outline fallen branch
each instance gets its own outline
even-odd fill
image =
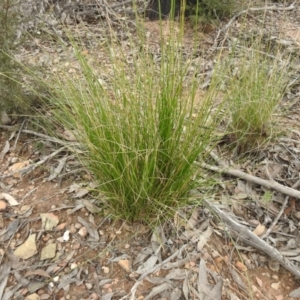
[[[230,216],[215,206],[204,200],[204,204],[217,214],[228,226],[230,231],[231,231],[232,235],[236,235],[237,238],[243,242],[263,252],[280,263],[282,266],[296,276],[300,278],[300,270],[293,265],[289,260],[282,255],[279,251],[272,247],[252,232],[246,227],[238,223],[234,220],[230,218]]]
[[[221,168],[204,163],[197,163],[200,167],[214,171],[219,173],[223,173],[237,177],[265,187],[275,190],[286,195],[300,199],[300,191],[294,189],[280,184],[275,181],[266,180],[246,173],[242,171],[233,168],[227,167],[221,169]]]
[[[21,169],[17,169],[17,170],[5,175],[0,176],[0,179],[2,179],[10,177],[18,173],[20,178],[23,175],[32,171],[37,167],[42,165],[47,161],[54,157],[61,152],[67,149],[65,148],[67,147],[61,147],[61,148],[52,153],[36,163],[28,165],[28,166]]]
[[[75,142],[70,142],[58,139],[58,138],[53,137],[37,132],[31,130],[23,129],[22,132],[25,133],[36,136],[42,138],[47,141],[58,144],[62,145],[66,147],[77,146],[81,145],[80,144]]]

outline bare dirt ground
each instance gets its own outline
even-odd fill
[[[60,147],[47,136],[40,136],[25,123],[23,127],[13,127],[20,122],[15,118],[8,126],[1,126],[0,137],[1,160],[0,173],[1,198],[0,203],[0,299],[167,299],[260,299],[277,300],[300,299],[300,291],[289,294],[300,286],[299,278],[278,263],[273,253],[265,253],[250,245],[238,235],[232,235],[220,220],[205,206],[186,208],[172,219],[153,230],[142,224],[129,224],[120,221],[114,222],[100,204],[96,207],[95,196],[90,190],[94,183],[90,176],[73,156],[64,151],[51,156]],[[274,122],[280,130],[280,138],[271,143],[254,156],[234,167],[261,178],[277,181],[286,186],[293,187],[299,178],[300,126],[300,84],[299,80],[300,26],[300,5],[295,2],[291,9],[284,9],[290,5],[269,3],[274,8],[266,11],[264,30],[285,47],[295,56],[295,74]],[[231,176],[224,176],[211,201],[252,231],[273,226],[273,230],[264,240],[293,263],[299,273],[299,230],[300,210],[299,199],[275,192],[267,202],[268,189]],[[62,65],[70,70],[70,74],[76,72],[76,64],[57,43],[35,35],[34,44],[22,50],[20,57],[31,64],[45,66],[46,72],[56,72]],[[200,52],[205,61],[204,69],[209,74],[213,59],[212,48],[219,44],[228,47],[230,39],[246,25],[237,17],[217,26],[204,26],[199,30]],[[159,57],[159,22],[149,22],[145,24],[149,34],[149,48]],[[251,12],[247,19],[245,32],[249,33],[262,22],[261,16]],[[186,45],[192,42],[191,25],[187,24]],[[79,35],[85,35],[85,25],[75,29]],[[101,31],[98,25],[90,25],[101,37]],[[283,206],[284,210],[278,221],[273,222]],[[86,50],[91,56],[95,53],[92,48]],[[231,22],[230,31],[223,30]],[[168,21],[163,22],[166,29]]]

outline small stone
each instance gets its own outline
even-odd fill
[[[91,283],[86,283],[85,285],[88,290],[91,290],[93,286]]]
[[[77,268],[79,266],[75,263],[73,263],[70,265],[70,269],[72,269],[72,270]]]
[[[73,224],[71,225],[69,230],[71,234],[73,234],[77,232],[77,230]]]
[[[2,211],[6,210],[7,206],[6,202],[2,200],[0,202],[0,211]]]
[[[53,280],[54,282],[58,282],[60,277],[58,276],[54,277]]]
[[[80,230],[78,232],[79,235],[84,238],[85,237],[87,236],[87,229],[84,227],[80,228]]]
[[[40,296],[40,300],[45,300],[50,299],[50,295],[48,294],[43,294]]]
[[[10,162],[13,164],[17,162],[18,162],[18,157],[12,157]]]
[[[272,283],[271,286],[273,289],[278,290],[279,286],[280,286],[280,282],[276,282],[278,283]]]
[[[107,267],[103,266],[102,269],[105,274],[108,274],[110,271],[111,270]]]
[[[73,226],[77,229],[79,229],[83,226],[82,225],[81,223],[77,223]]]
[[[66,230],[63,235],[63,240],[65,241],[69,241],[70,237],[70,232],[67,230]]]
[[[258,292],[258,288],[254,285],[252,285],[252,289],[253,293],[254,293]]]
[[[38,294],[34,293],[30,295],[25,298],[25,300],[40,300],[40,296]]]
[[[298,219],[300,219],[300,211],[296,211],[298,212],[294,213],[294,216]]]

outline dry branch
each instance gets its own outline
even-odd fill
[[[232,168],[229,167],[221,169],[221,168],[204,163],[198,163],[201,167],[220,173],[224,173],[230,175],[240,178],[265,187],[275,190],[286,195],[300,199],[300,191],[280,184],[273,180],[267,180],[251,175],[239,170]]]
[[[300,270],[297,268],[286,258],[277,250],[269,245],[264,241],[252,232],[246,227],[238,223],[232,219],[225,213],[221,210],[215,206],[204,200],[204,204],[217,214],[227,225],[232,234],[239,238],[238,239],[247,244],[263,252],[280,263],[286,269],[296,276],[300,278]]]

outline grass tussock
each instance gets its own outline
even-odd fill
[[[16,52],[18,47],[23,41],[23,39],[18,39],[16,34],[21,21],[21,14],[18,8],[18,4],[16,0],[0,0],[0,99],[1,97],[0,106],[0,110],[12,110],[20,107],[21,103],[20,98],[24,97],[22,86],[18,83],[21,81],[20,66],[15,61],[13,56]]]
[[[227,86],[224,100],[228,104],[231,122],[229,126],[234,138],[234,144],[240,153],[253,150],[263,144],[270,139],[273,128],[272,129],[271,123],[273,119],[274,112],[282,99],[285,90],[288,70],[289,59],[284,59],[280,52],[273,54],[261,50],[261,44],[254,43],[247,50],[240,49],[237,57],[234,57],[234,62],[231,67],[227,72],[228,85]]]
[[[218,123],[218,109],[212,110],[217,90],[216,85],[199,101],[195,101],[199,83],[196,79],[186,80],[188,66],[182,54],[175,51],[178,44],[171,37],[169,42],[162,50],[162,60],[157,64],[145,48],[132,42],[132,49],[141,49],[129,58],[119,44],[107,46],[108,64],[90,64],[79,49],[74,50],[83,75],[80,81],[63,76],[55,79],[50,101],[52,105],[59,107],[59,113],[55,115],[55,120],[65,128],[73,131],[83,150],[79,157],[88,170],[92,173],[98,185],[97,191],[105,197],[105,203],[111,213],[116,217],[132,221],[136,220],[153,221],[172,213],[176,209],[188,203],[188,194],[195,185],[200,186],[205,183],[195,180],[199,172],[194,163],[198,159],[203,159],[214,138],[213,132]]]

